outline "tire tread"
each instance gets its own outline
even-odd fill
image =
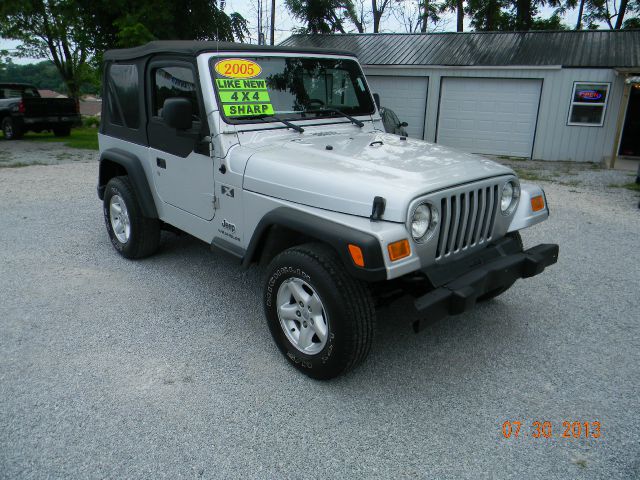
[[[119,176],[111,179],[109,183],[113,182],[118,189],[122,191],[123,195],[128,196],[133,199],[135,205],[127,205],[131,215],[136,215],[130,220],[137,223],[137,237],[134,247],[127,257],[133,259],[140,259],[151,255],[157,251],[160,243],[160,225],[157,219],[144,217],[141,212],[141,208],[134,188],[128,176]]]
[[[308,243],[289,249],[288,252],[307,256],[320,265],[335,281],[336,289],[345,293],[352,302],[346,302],[353,315],[350,315],[355,327],[355,335],[351,338],[352,345],[351,354],[345,365],[342,373],[352,370],[362,362],[369,354],[375,333],[375,311],[370,292],[364,282],[355,279],[348,274],[337,254],[332,248],[320,243]]]

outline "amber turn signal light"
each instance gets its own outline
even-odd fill
[[[397,241],[389,244],[388,247],[389,256],[391,261],[395,261],[409,256],[411,252],[409,242],[406,238],[403,240]]]
[[[537,195],[539,196],[532,197],[531,200],[531,207],[533,212],[541,211],[544,207],[544,199],[542,195]]]
[[[354,263],[356,265],[360,267],[364,267],[365,266],[363,254],[361,249],[358,245],[349,244],[348,246],[349,252]]]

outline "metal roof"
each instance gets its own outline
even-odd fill
[[[353,56],[353,53],[332,48],[313,48],[282,46],[269,46],[239,43],[210,41],[193,41],[171,40],[169,41],[153,41],[141,46],[132,48],[108,50],[104,55],[104,60],[127,60],[144,57],[155,54],[174,54],[195,56],[201,53],[222,51],[227,52],[241,52],[245,51],[299,53],[329,54],[348,55]]]
[[[368,34],[293,35],[282,42],[279,46],[294,47],[317,47],[341,49],[355,53],[363,65],[428,65],[451,66],[549,66],[610,68],[619,67],[640,67],[640,30],[594,31],[581,31],[480,32],[461,33],[395,34],[384,33]]]

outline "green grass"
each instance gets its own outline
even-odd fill
[[[634,182],[632,183],[624,184],[623,187],[629,190],[640,192],[640,185]]]
[[[514,170],[521,180],[536,181],[544,181],[556,183],[563,186],[574,187],[581,186],[582,182],[575,180],[559,180],[564,176],[574,176],[578,174],[567,170],[562,172],[551,171],[542,173],[533,170],[514,168]]]
[[[524,180],[535,181],[550,181],[549,178],[541,175],[535,171],[516,168],[514,170],[520,179]]]
[[[97,136],[98,132],[98,128],[82,127],[77,128],[72,128],[70,137],[55,137],[53,133],[46,133],[46,132],[37,134],[29,131],[23,138],[26,140],[33,141],[60,143],[72,148],[98,150],[98,140]]]
[[[516,157],[504,155],[500,155],[496,156],[496,158],[501,160],[514,161],[522,162],[529,161],[529,159],[528,158],[520,157]]]

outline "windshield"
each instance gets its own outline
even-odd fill
[[[220,57],[212,59],[212,72],[214,79],[214,86],[223,116],[229,124],[252,123],[261,118],[276,115],[279,119],[294,120],[318,118],[340,117],[339,112],[353,116],[373,114],[374,110],[373,102],[360,67],[354,60],[346,59],[286,57],[266,57]]]

